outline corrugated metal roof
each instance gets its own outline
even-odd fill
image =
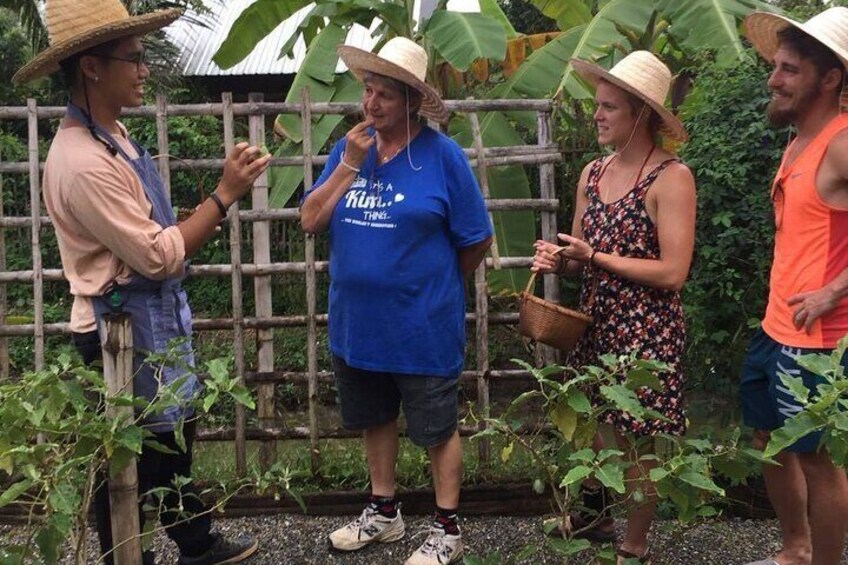
[[[234,22],[244,9],[253,4],[255,0],[206,0],[206,4],[211,10],[211,14],[201,16],[191,15],[196,19],[205,21],[207,28],[189,22],[189,18],[182,18],[166,28],[167,35],[181,50],[180,65],[185,76],[209,76],[275,74],[295,74],[304,58],[306,48],[302,38],[297,41],[293,50],[294,58],[280,57],[281,49],[311,8],[304,8],[283,23],[257,45],[248,57],[230,69],[222,70],[212,61],[212,57],[223,42]],[[357,25],[349,33],[345,43],[370,50],[375,42],[367,29]],[[342,72],[345,68],[339,64],[336,72]]]

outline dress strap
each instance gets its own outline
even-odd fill
[[[657,178],[667,167],[673,163],[678,163],[682,161],[678,158],[675,157],[661,162],[649,172],[635,188],[636,196],[644,196]]]
[[[588,198],[593,194],[598,194],[598,186],[600,178],[603,172],[604,157],[600,157],[593,162],[588,176],[586,185],[583,190]]]

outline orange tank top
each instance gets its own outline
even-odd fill
[[[762,326],[764,331],[777,342],[787,346],[807,348],[833,348],[841,337],[848,333],[848,298],[842,300],[834,310],[816,320],[809,335],[803,328],[797,330],[792,321],[794,307],[788,305],[787,300],[795,294],[820,289],[848,267],[848,209],[836,208],[824,202],[816,191],[815,179],[829,143],[835,135],[848,127],[848,114],[840,114],[831,121],[791,164],[782,163],[776,175],[772,189],[776,227],[773,265],[771,271],[768,304]]]

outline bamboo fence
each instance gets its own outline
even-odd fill
[[[271,260],[271,222],[299,222],[297,208],[268,209],[269,189],[267,175],[261,176],[253,187],[250,210],[234,205],[227,216],[231,259],[229,264],[190,265],[189,277],[230,278],[232,286],[231,317],[194,319],[195,331],[231,330],[236,378],[256,390],[256,426],[248,429],[245,409],[237,406],[233,428],[199,430],[198,441],[234,441],[237,473],[246,474],[246,441],[261,441],[260,462],[264,467],[274,461],[277,441],[291,439],[309,440],[312,473],[320,471],[319,440],[359,436],[343,429],[321,429],[317,416],[319,384],[333,381],[330,370],[318,366],[318,327],[327,324],[327,314],[318,312],[317,273],[327,272],[329,263],[316,259],[316,236],[304,235],[304,261],[275,262]],[[555,192],[554,171],[562,156],[551,135],[551,117],[554,103],[550,100],[468,100],[445,101],[449,111],[466,114],[472,126],[473,146],[464,150],[478,177],[489,212],[529,210],[541,216],[541,238],[555,239],[558,202]],[[32,337],[34,369],[44,368],[45,336],[68,333],[68,322],[44,323],[44,281],[64,281],[61,269],[42,266],[42,230],[53,228],[41,205],[40,174],[44,167],[39,150],[39,121],[61,118],[65,107],[39,107],[33,99],[24,107],[0,107],[0,120],[27,120],[28,154],[27,162],[0,162],[0,188],[5,174],[29,175],[29,215],[5,216],[0,189],[0,377],[9,376],[8,337]],[[231,94],[223,93],[221,103],[170,105],[165,96],[158,96],[155,105],[126,109],[124,116],[156,120],[158,154],[169,154],[169,116],[219,116],[223,129],[224,148],[228,151],[234,144],[234,123],[247,119],[251,144],[265,144],[265,117],[286,113],[300,114],[303,125],[303,156],[272,158],[271,166],[298,166],[304,169],[304,188],[313,185],[313,166],[324,165],[328,156],[312,154],[310,127],[313,114],[348,114],[357,110],[359,104],[310,102],[307,91],[300,103],[268,103],[254,93],[246,103],[234,103]],[[485,276],[488,269],[527,269],[532,257],[500,257],[496,251],[477,270],[474,279],[474,311],[465,313],[476,347],[476,363],[462,372],[463,383],[476,385],[478,414],[490,414],[489,384],[495,382],[529,378],[522,370],[491,370],[488,363],[489,327],[495,324],[516,324],[518,315],[513,312],[491,312]],[[478,114],[490,111],[528,111],[537,114],[537,138],[535,144],[486,148],[483,143]],[[541,197],[528,199],[490,199],[487,170],[508,165],[538,167]],[[306,327],[306,372],[280,370],[274,366],[274,330],[293,327]],[[275,386],[289,383],[308,387],[308,426],[281,427],[276,417]],[[282,315],[271,310],[274,275],[303,274],[307,301],[305,315]],[[7,270],[5,228],[29,228],[33,269]],[[32,285],[32,323],[7,324],[6,285]],[[222,170],[224,159],[159,159],[158,166],[170,194],[171,172],[182,170]],[[558,286],[554,275],[544,279],[544,298],[558,301]],[[245,313],[245,277],[253,280],[254,313]],[[246,330],[252,330],[256,337],[256,359],[246,360]],[[554,362],[556,353],[545,347],[537,348],[536,363]],[[479,456],[484,464],[490,459],[488,441],[479,442]],[[252,263],[243,262],[241,252],[244,243],[252,243]],[[247,222],[252,226],[252,242],[244,242],[240,224]],[[465,436],[478,432],[480,427],[460,426],[460,433]]]

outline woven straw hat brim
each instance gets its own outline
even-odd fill
[[[764,12],[754,12],[746,17],[744,21],[745,35],[760,55],[771,63],[779,47],[778,33],[786,27],[793,26],[804,32],[829,48],[838,56],[848,70],[848,47],[839,45],[829,38],[816,31],[810,29],[803,24],[780,15]]]
[[[689,138],[681,121],[669,110],[626,82],[615,76],[605,69],[595,64],[577,59],[571,59],[571,63],[577,73],[594,87],[597,87],[599,81],[604,80],[634,95],[645,102],[660,116],[662,123],[659,133],[667,138],[682,142]]]
[[[142,35],[166,26],[180,17],[182,13],[181,9],[173,8],[136,16],[132,16],[124,20],[109,23],[100,27],[88,30],[84,33],[50,46],[40,53],[14,75],[12,80],[14,84],[19,85],[50,74],[59,70],[59,63],[63,60],[97,45],[119,38],[135,35]]]
[[[449,114],[438,92],[432,87],[419,79],[413,74],[396,64],[386,60],[371,52],[351,46],[339,46],[337,51],[341,59],[353,74],[361,81],[366,72],[371,72],[389,77],[405,83],[419,91],[422,96],[422,102],[419,112],[422,116],[440,123],[447,122]]]

